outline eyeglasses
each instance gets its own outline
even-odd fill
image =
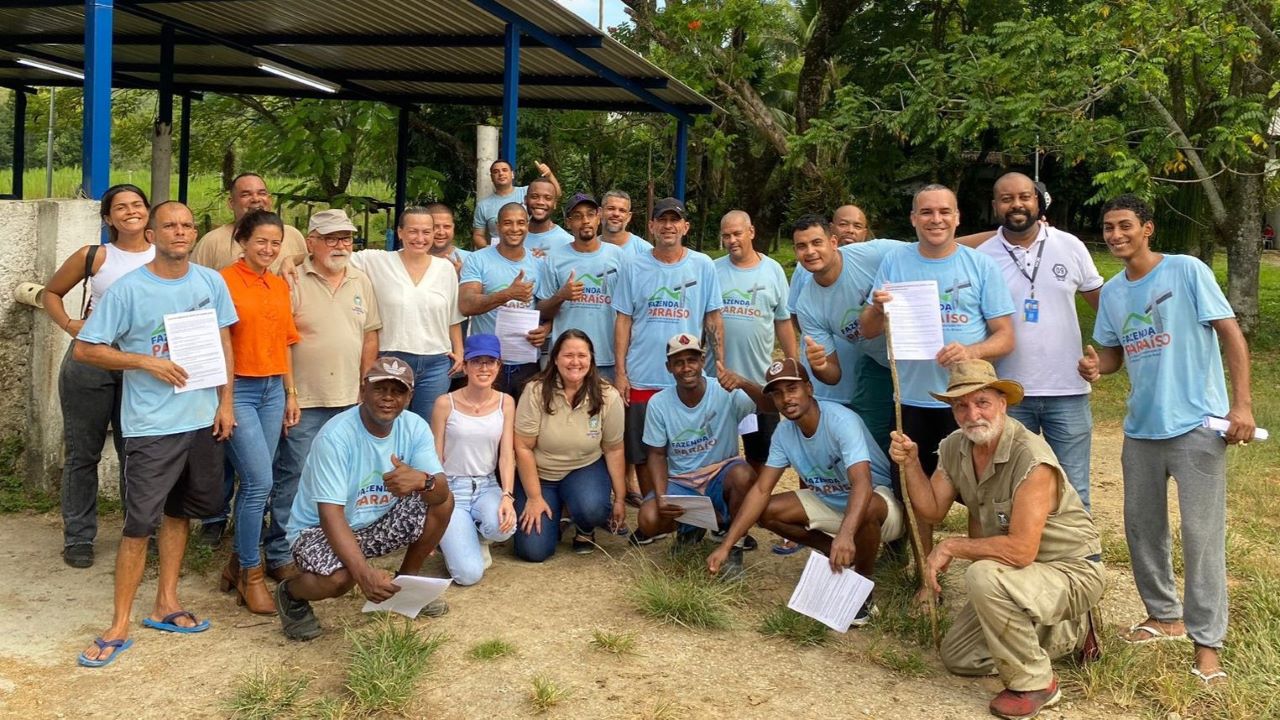
[[[353,236],[348,234],[349,235],[326,235],[319,237],[327,247],[337,247],[343,245],[352,245],[354,240]]]

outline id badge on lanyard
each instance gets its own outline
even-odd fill
[[[1028,323],[1038,323],[1039,313],[1039,301],[1033,297],[1024,299],[1024,320]]]

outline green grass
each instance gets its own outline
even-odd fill
[[[783,605],[779,605],[769,612],[761,622],[760,632],[767,636],[784,638],[802,647],[814,647],[826,644],[830,638],[827,627],[818,621],[798,613]]]
[[[24,442],[20,436],[12,436],[0,439],[0,513],[29,512],[44,513],[60,507],[60,500],[57,492],[45,492],[29,487],[19,471],[24,450]]]
[[[298,708],[300,699],[311,679],[298,668],[273,668],[259,667],[240,676],[233,695],[225,704],[225,708],[234,720],[265,720],[292,715]]]
[[[389,616],[375,621],[364,629],[347,633],[351,646],[348,654],[349,664],[346,685],[357,711],[367,714],[398,712],[403,709],[413,695],[417,682],[426,670],[428,661],[445,641],[443,634],[422,635],[410,620]]]
[[[725,629],[731,626],[733,619],[731,608],[741,603],[743,582],[724,582],[709,574],[704,565],[705,555],[701,547],[695,546],[677,551],[661,564],[646,560],[636,572],[628,592],[628,597],[639,611],[650,618],[695,629]]]
[[[931,669],[920,648],[891,641],[882,636],[871,642],[864,654],[872,662],[898,675],[913,678],[922,678],[931,674]]]
[[[484,661],[493,660],[502,657],[511,655],[515,653],[515,646],[511,642],[501,639],[492,639],[478,643],[471,648],[468,653],[472,659]]]
[[[543,714],[570,697],[572,693],[570,689],[560,685],[544,674],[538,674],[532,678],[532,684],[529,699],[531,704],[536,712]]]
[[[633,653],[636,641],[636,635],[632,632],[610,632],[597,629],[592,632],[592,637],[589,642],[592,647],[598,650],[616,655],[624,655]]]

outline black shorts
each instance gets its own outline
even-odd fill
[[[406,547],[419,539],[425,526],[427,507],[420,494],[414,493],[400,499],[381,517],[369,525],[353,532],[364,558],[381,557]],[[328,577],[343,567],[322,529],[318,527],[311,527],[300,532],[292,547],[292,553],[296,563],[302,571]]]
[[[153,534],[160,525],[162,515],[177,518],[200,518],[213,516],[220,512],[224,498],[224,443],[214,440],[211,427],[168,435],[124,438],[124,496],[122,500],[125,517],[123,536],[134,538],[145,538]]]
[[[926,476],[931,478],[938,465],[938,448],[942,440],[959,428],[951,408],[930,408],[902,405],[903,432],[917,444],[920,462]],[[891,475],[895,496],[902,499],[898,465],[894,462],[891,466]]]
[[[771,443],[771,439],[780,421],[780,413],[771,413],[757,412],[757,418],[758,428],[756,432],[741,435],[745,459],[751,463],[763,463],[767,460]]]
[[[647,414],[647,402],[643,403],[633,401],[626,407],[624,429],[624,443],[626,462],[633,465],[644,465],[647,460],[647,448],[643,441],[644,426]]]

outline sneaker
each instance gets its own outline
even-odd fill
[[[857,613],[851,623],[851,627],[863,627],[869,624],[873,618],[879,616],[880,612],[878,608],[875,604],[870,594],[867,599]]]
[[[575,534],[572,543],[572,549],[575,554],[584,555],[593,553],[595,549],[594,532],[584,533],[579,529],[575,529]]]
[[[746,552],[755,551],[758,547],[758,541],[752,535],[748,534],[741,539],[740,545]],[[711,537],[718,543],[722,541],[727,533],[727,529],[723,529],[719,531],[711,533]]]
[[[1056,676],[1048,687],[1042,690],[1024,691],[1004,690],[991,701],[989,708],[992,714],[1006,720],[1028,720],[1037,716],[1040,710],[1054,706],[1060,701],[1061,697]]]
[[[448,613],[450,609],[449,604],[442,598],[438,598],[429,603],[420,611],[420,615],[424,615],[431,618],[439,617]]]
[[[217,548],[221,543],[227,527],[227,520],[221,520],[206,523],[202,525],[200,537],[200,543],[206,547]]]
[[[676,532],[676,538],[675,549],[678,550],[685,547],[701,544],[707,533],[707,529],[681,525]]]
[[[742,579],[745,574],[743,558],[743,549],[735,546],[731,550],[726,560],[722,566],[718,574],[719,579],[725,582],[734,582]]]
[[[94,564],[95,556],[94,546],[89,543],[79,543],[65,546],[62,554],[64,561],[68,566],[79,569],[89,568]]]
[[[647,535],[642,530],[636,529],[629,537],[628,542],[632,545],[637,547],[650,545],[656,541],[670,536],[671,532],[661,533],[651,536]]]
[[[287,582],[282,582],[276,585],[274,596],[277,612],[281,620],[284,634],[290,639],[302,641],[308,641],[320,636],[322,630],[308,601],[296,599],[288,593]]]
[[[490,546],[492,544],[488,541],[482,541],[480,548],[483,564],[483,569],[487,570],[492,566],[493,562]]]

